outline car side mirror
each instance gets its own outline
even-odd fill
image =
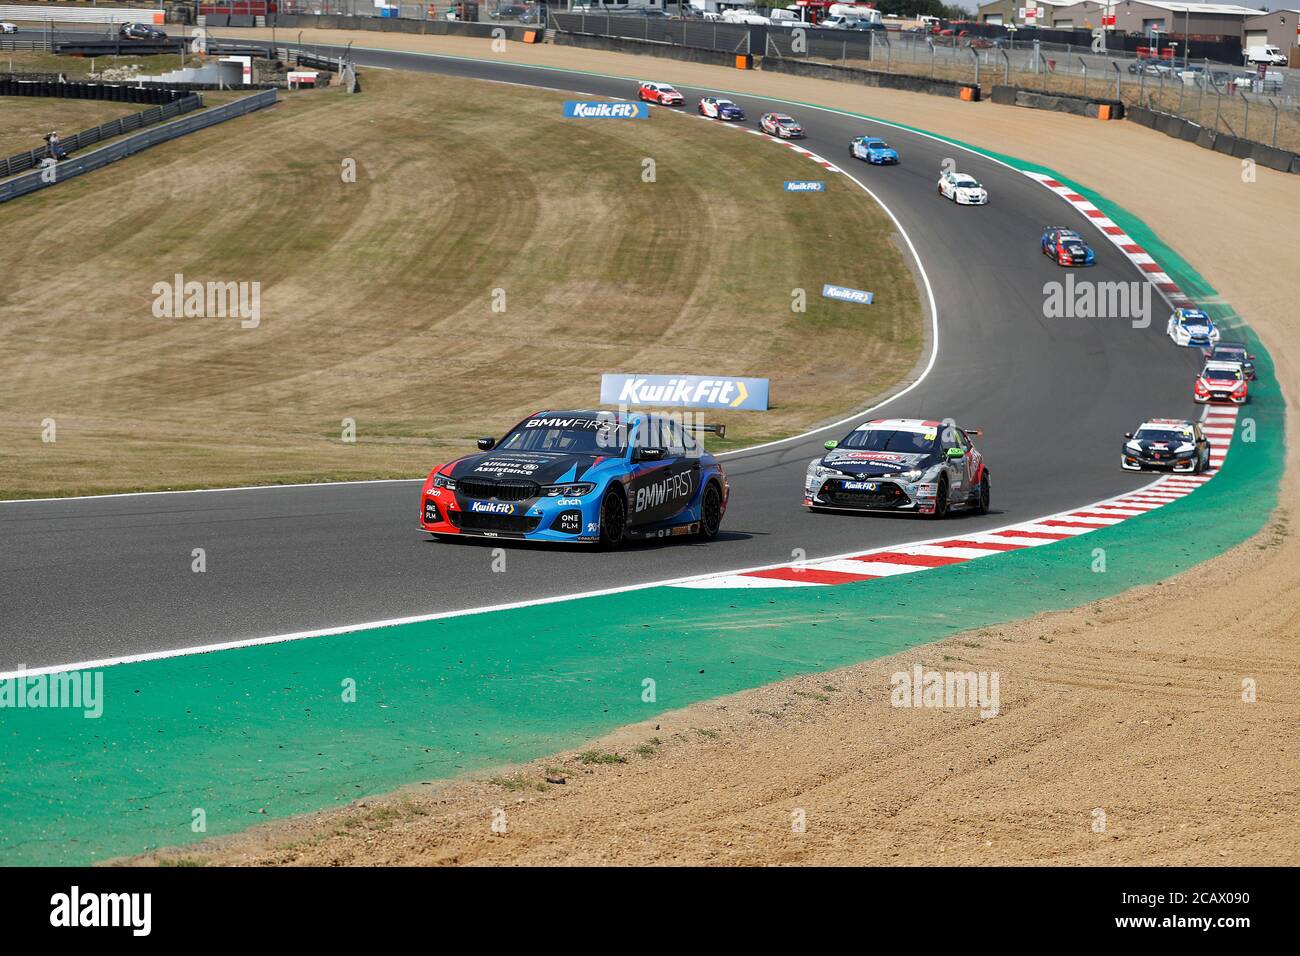
[[[838,440],[830,440],[824,443],[824,448],[828,450],[832,450],[838,447]]]
[[[1252,354],[1248,354],[1247,357],[1248,361],[1252,361],[1251,362],[1255,361],[1256,357],[1256,356]]]
[[[946,457],[949,459],[957,459],[965,457],[965,450],[960,447],[952,447],[947,450]]]
[[[1125,438],[1128,439],[1132,439],[1133,437],[1133,433],[1129,432],[1130,433],[1125,433]]]
[[[665,450],[660,447],[646,447],[635,450],[634,461],[655,461],[662,460],[665,455]]]
[[[496,439],[492,437],[482,437],[477,440],[477,447],[482,450],[490,450],[496,446]]]

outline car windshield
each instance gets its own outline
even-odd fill
[[[1208,317],[1203,314],[1189,313],[1185,313],[1182,318],[1183,324],[1199,326],[1208,324]]]
[[[788,117],[778,118],[778,123],[783,126],[792,127],[797,125],[796,121]]]
[[[876,139],[871,139],[866,141],[865,145],[870,148],[879,149],[888,148],[887,143],[882,140]]]
[[[1191,439],[1191,435],[1184,435],[1181,431],[1165,428],[1142,428],[1135,434],[1135,439],[1139,441],[1146,441],[1161,442],[1173,444],[1180,444]]]
[[[1204,373],[1204,377],[1210,380],[1237,380],[1242,377],[1242,373],[1239,367],[1233,367],[1231,368],[1207,368]]]
[[[919,431],[877,428],[872,429],[856,430],[846,437],[837,447],[863,450],[896,452],[908,454],[929,454],[938,448],[938,429],[923,432]]]
[[[1212,357],[1215,359],[1221,359],[1229,361],[1245,361],[1247,354],[1244,349],[1233,347],[1219,347],[1214,350]]]
[[[979,183],[971,177],[958,175],[960,176],[955,176],[953,181],[956,186],[965,187],[978,187]]]
[[[509,451],[525,451],[570,454],[585,454],[619,456],[625,452],[627,445],[626,425],[608,417],[548,415],[527,420],[503,439],[498,448]]]

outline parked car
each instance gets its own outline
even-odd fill
[[[1140,60],[1134,60],[1127,65],[1128,73],[1135,75],[1143,74],[1147,76],[1170,78],[1173,74],[1173,69],[1169,64]]]
[[[0,34],[15,34],[19,32],[17,25],[9,22],[0,22]]]
[[[490,12],[489,15],[493,20],[519,20],[528,13],[527,8],[520,5],[508,4],[499,6],[495,10]]]

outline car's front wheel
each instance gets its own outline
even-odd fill
[[[616,548],[623,542],[626,532],[626,503],[620,492],[610,489],[602,501],[600,515],[600,545],[604,548]]]
[[[949,487],[947,477],[945,476],[940,479],[937,491],[934,510],[930,517],[937,520],[946,516],[949,509]]]
[[[710,482],[706,487],[702,502],[698,536],[701,540],[712,541],[717,538],[720,528],[722,517],[722,498],[716,483]]]

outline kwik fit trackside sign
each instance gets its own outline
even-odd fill
[[[607,118],[630,119],[645,119],[649,117],[649,109],[648,104],[641,102],[568,101],[564,102],[564,117],[569,118]]]
[[[645,375],[607,373],[602,376],[601,403],[609,405],[652,405],[741,410],[768,410],[769,379],[695,376]]]
[[[872,292],[829,284],[825,284],[822,293],[823,297],[862,304],[872,304],[875,296]]]
[[[784,186],[786,192],[824,192],[824,183],[820,181],[785,181]]]

